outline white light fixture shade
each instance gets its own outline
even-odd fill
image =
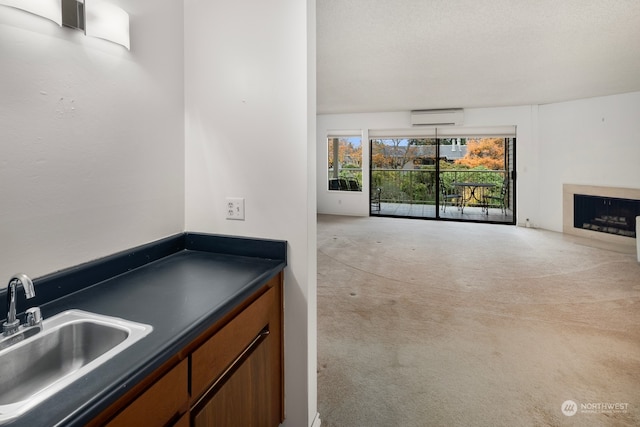
[[[84,0],[85,6],[85,33],[89,36],[105,39],[117,43],[130,49],[129,25],[129,15],[122,9],[112,4],[99,0]]]
[[[0,0],[0,5],[4,5],[20,9],[56,22],[60,26],[62,26],[61,0]]]

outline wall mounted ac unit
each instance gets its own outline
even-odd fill
[[[456,125],[458,126],[463,124],[464,114],[464,109],[434,109],[432,110],[415,110],[411,111],[411,124],[414,126],[435,126]]]

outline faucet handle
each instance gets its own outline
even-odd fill
[[[26,318],[25,316],[26,321],[25,322],[27,327],[39,325],[42,323],[42,316],[41,311],[39,307],[34,307],[27,309],[25,312]]]

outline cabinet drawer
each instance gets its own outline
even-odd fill
[[[183,361],[166,374],[106,425],[110,427],[127,427],[135,425],[154,426],[165,426],[169,420],[187,410],[188,398],[188,366],[187,359]]]
[[[223,372],[251,343],[265,326],[269,324],[271,313],[277,309],[276,291],[273,287],[269,290],[239,314],[195,351],[191,357],[192,402],[196,400]]]

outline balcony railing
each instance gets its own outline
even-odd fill
[[[371,171],[371,189],[381,188],[380,201],[388,203],[423,204],[432,205],[436,204],[436,195],[439,190],[437,179],[435,168],[411,169],[406,170],[390,169],[375,169]],[[506,170],[481,170],[459,169],[446,169],[440,171],[440,184],[449,187],[454,182],[488,183],[496,185],[495,189],[499,191],[504,181]],[[467,205],[473,206],[484,202],[472,198]]]

